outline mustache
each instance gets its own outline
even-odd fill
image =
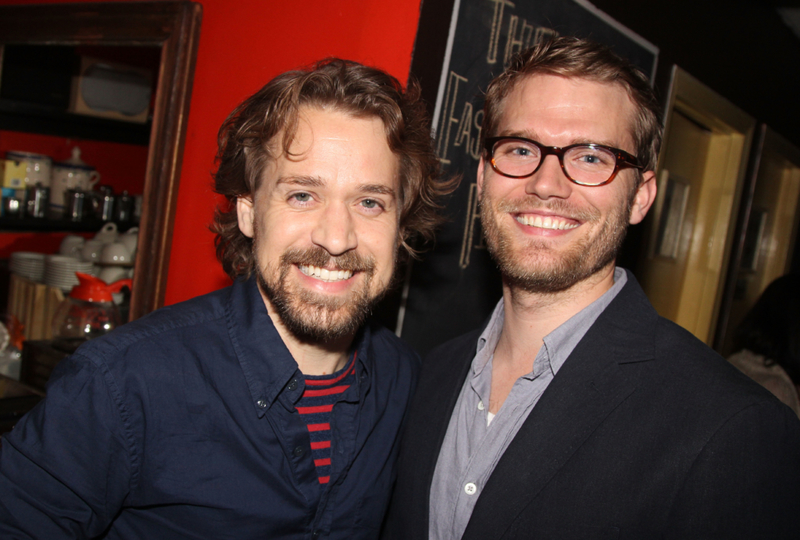
[[[374,272],[376,264],[372,257],[365,257],[353,251],[349,251],[339,256],[333,256],[324,249],[320,247],[313,247],[304,249],[295,248],[287,251],[281,256],[281,261],[283,266],[293,265],[314,266],[322,268],[327,267],[332,260],[336,269],[356,272],[360,271],[368,273]]]
[[[599,219],[600,213],[598,209],[580,208],[562,199],[552,199],[545,201],[533,195],[511,199],[503,200],[497,203],[497,210],[504,213],[520,213],[529,212],[535,210],[544,210],[573,219],[580,221],[593,221]]]

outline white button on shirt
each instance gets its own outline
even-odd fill
[[[467,483],[464,487],[464,490],[467,495],[474,495],[477,491],[477,487],[474,483],[470,482],[471,483]]]

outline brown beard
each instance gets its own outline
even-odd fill
[[[556,253],[549,253],[553,259],[549,264],[546,257],[550,249],[546,241],[534,239],[527,240],[521,249],[514,250],[515,238],[497,222],[497,216],[536,209],[545,209],[586,223],[599,222],[600,211],[580,209],[562,199],[544,202],[534,195],[513,200],[495,202],[485,194],[481,203],[481,221],[489,252],[497,263],[506,284],[530,293],[554,293],[566,290],[596,273],[614,262],[624,240],[631,211],[633,198],[629,197],[627,206],[611,212],[594,237],[581,238],[570,246],[555,260]]]
[[[370,295],[370,288],[375,272],[376,265],[374,259],[363,257],[352,251],[333,258],[325,249],[318,247],[313,247],[304,250],[292,249],[283,254],[280,261],[277,277],[271,281],[268,276],[276,275],[273,268],[259,266],[257,273],[257,279],[263,293],[267,296],[284,326],[301,341],[313,343],[333,342],[356,332],[371,312],[373,306],[386,292],[388,285]],[[294,265],[302,265],[326,267],[332,258],[337,269],[364,273],[363,286],[349,295],[342,297],[333,297],[303,289],[293,291],[286,278]]]

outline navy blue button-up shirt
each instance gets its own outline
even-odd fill
[[[398,432],[417,377],[418,356],[386,329],[368,326],[357,337],[356,382],[343,394],[332,410],[332,462],[330,484],[320,486],[311,455],[308,430],[294,407],[304,388],[300,371],[269,318],[254,279],[159,311],[88,343],[59,364],[48,387],[47,397],[4,438],[0,455],[0,538],[101,538],[292,539],[366,539],[376,537],[394,478]]]

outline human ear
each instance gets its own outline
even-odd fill
[[[483,187],[484,175],[485,162],[483,157],[481,157],[479,163],[476,179],[477,183],[477,187],[478,199],[481,199]]]
[[[246,236],[253,239],[254,231],[254,221],[255,215],[253,197],[251,196],[241,196],[237,198],[236,204],[238,224],[240,231]]]
[[[657,188],[655,178],[655,173],[652,171],[645,171],[642,176],[642,181],[638,187],[634,196],[631,211],[629,222],[631,224],[638,224],[643,220],[655,200],[657,193]]]

